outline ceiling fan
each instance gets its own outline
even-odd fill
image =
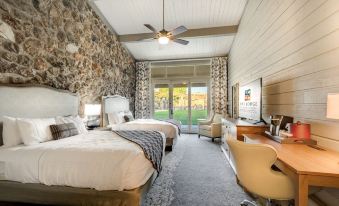
[[[157,31],[154,27],[149,24],[144,24],[145,28],[146,27],[153,32],[154,36],[153,39],[157,39],[159,43],[160,44],[165,45],[169,43],[169,41],[171,41],[184,45],[186,45],[190,42],[185,40],[176,38],[176,35],[182,34],[188,30],[185,26],[180,26],[175,29],[171,31],[169,31],[165,30],[164,25],[165,20],[164,17],[164,0],[163,1],[163,16],[162,29],[161,31]]]

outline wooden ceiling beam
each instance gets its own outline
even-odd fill
[[[224,36],[235,35],[237,32],[238,28],[237,24],[233,26],[214,27],[208,28],[190,29],[187,31],[179,35],[176,36],[179,38],[193,38],[197,37],[216,36]],[[118,38],[120,42],[132,42],[139,41],[145,39],[150,39],[154,37],[154,33],[140,33],[138,34],[133,34],[119,35]]]

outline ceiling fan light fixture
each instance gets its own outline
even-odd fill
[[[157,39],[159,44],[164,45],[166,45],[170,42],[168,41],[172,41],[182,45],[186,45],[190,42],[189,41],[181,39],[177,39],[176,36],[183,33],[187,31],[187,28],[184,26],[180,26],[171,31],[169,31],[165,30],[165,0],[163,0],[162,10],[162,30],[161,30],[157,32],[157,30],[149,24],[144,24],[145,28],[146,27],[153,32],[154,38],[152,39]]]
[[[166,36],[162,36],[158,38],[158,42],[163,45],[167,45],[169,42],[169,38]]]

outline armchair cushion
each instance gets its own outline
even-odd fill
[[[212,123],[212,121],[210,120],[206,120],[208,121],[200,121],[199,120],[198,125],[208,125]]]
[[[198,126],[199,124],[199,134],[205,136],[213,138],[216,138],[221,136],[221,121],[222,115],[220,114],[214,113],[208,121],[199,121]]]
[[[211,125],[207,124],[209,125],[201,125],[199,126],[199,130],[204,130],[211,131],[211,127],[212,129]]]
[[[220,137],[221,135],[221,123],[211,123],[213,124],[205,125],[199,125],[199,134],[205,136],[213,138]]]

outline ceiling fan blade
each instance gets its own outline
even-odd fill
[[[175,36],[182,33],[186,32],[188,29],[184,26],[180,26],[178,27],[172,31],[170,33],[174,36]]]
[[[140,39],[136,41],[138,42],[149,42],[155,40],[155,38],[143,38],[145,39]]]
[[[190,42],[182,39],[173,39],[174,42],[184,45],[186,45]]]
[[[146,27],[154,33],[158,33],[157,32],[154,28],[155,27],[153,27],[149,24],[144,24],[145,28]]]

